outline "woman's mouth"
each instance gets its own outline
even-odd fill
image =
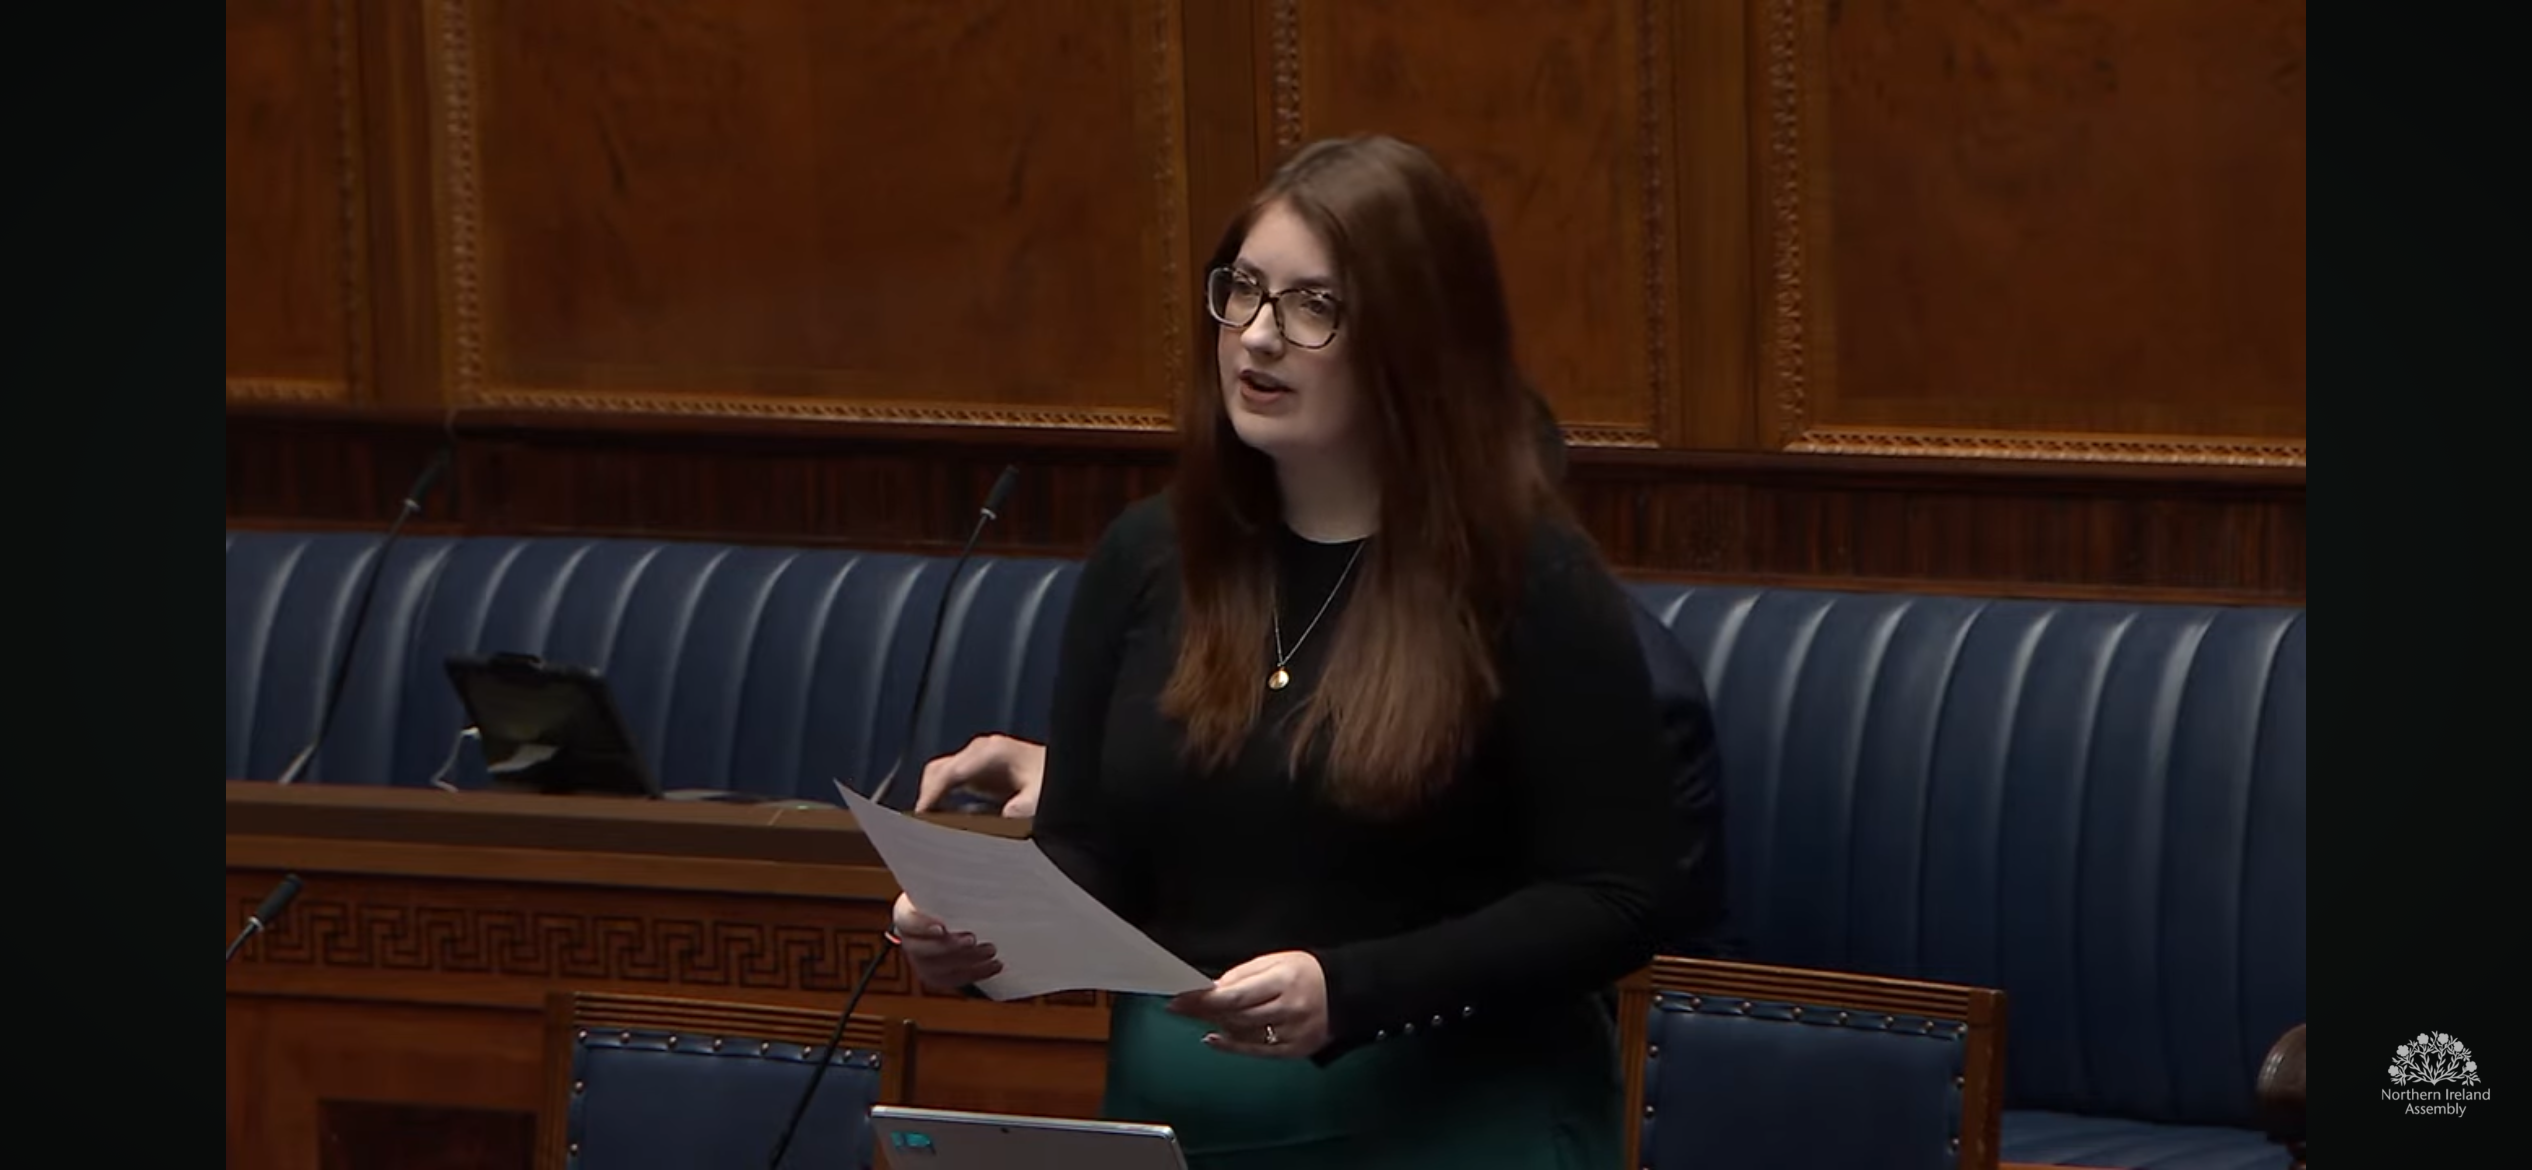
[[[1279,400],[1292,393],[1291,387],[1271,375],[1252,369],[1241,371],[1238,377],[1243,398],[1255,404]]]

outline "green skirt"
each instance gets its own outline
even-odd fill
[[[1201,1042],[1210,1025],[1168,1012],[1160,998],[1121,995],[1112,1014],[1104,1113],[1111,1119],[1163,1123],[1175,1128],[1193,1170],[1615,1170],[1623,1160],[1623,1089],[1614,1023],[1598,1000],[1576,1000],[1539,1018],[1497,1027],[1463,1025],[1366,1044],[1323,1068],[1307,1060],[1258,1058],[1216,1051]]]

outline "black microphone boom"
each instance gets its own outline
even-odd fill
[[[314,760],[334,722],[361,633],[364,628],[387,557],[406,522],[421,510],[421,501],[450,464],[452,450],[444,445],[411,486],[369,567],[367,576],[328,688],[324,695],[320,721],[312,740],[291,761],[276,783],[286,785],[295,782]]]
[[[910,751],[950,600],[958,579],[986,525],[995,520],[1014,489],[1019,475],[1016,466],[1006,466],[990,489],[976,521],[945,582],[911,700],[904,734],[900,739],[894,764],[872,791],[871,800],[884,806],[890,790]],[[882,962],[900,943],[892,930],[884,935],[884,945],[873,955],[856,982],[775,1146],[768,1163],[769,1170],[778,1170],[852,1019],[852,1014]]]
[[[296,896],[303,883],[296,874],[289,874],[263,901],[228,947],[225,962],[232,960],[246,941],[269,926]]]
[[[815,1094],[848,1028],[854,1010],[880,965],[898,944],[897,936],[891,930],[883,935],[884,944],[872,957],[861,973],[837,1019],[835,1028],[816,1061],[808,1081],[771,1153],[767,1170],[778,1170],[811,1104]]]
[[[874,802],[886,807],[888,794],[911,751],[928,686],[928,682],[945,622],[947,610],[959,576],[987,524],[996,519],[1015,487],[1018,476],[1017,467],[1007,465],[991,488],[967,539],[945,582],[909,707],[904,735],[900,738],[895,759],[890,769],[870,794]]]

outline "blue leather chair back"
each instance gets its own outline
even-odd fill
[[[2166,1122],[2257,1126],[2253,1087],[2266,1048],[2306,1014],[2304,900],[2306,623],[2303,609],[2051,602],[1643,584],[1635,590],[1703,665],[1722,745],[1733,923],[1750,960],[2003,988],[2008,994],[2006,1106],[2102,1113]]]
[[[1848,1170],[1959,1170],[1969,1023],[1963,1019],[1844,1013],[1818,1005],[1756,1003],[1664,991],[1654,999],[1649,1014],[1638,1162],[1649,1170],[1766,1170],[1777,1167],[1839,1167]]]
[[[449,655],[516,651],[597,669],[607,676],[634,738],[666,788],[714,788],[832,800],[834,777],[866,790],[892,763],[951,560],[925,556],[608,539],[482,537],[401,540],[389,555],[327,745],[307,776],[321,783],[426,785],[467,721],[442,666]],[[315,733],[322,694],[379,539],[372,534],[229,532],[227,548],[227,776],[274,778]],[[945,617],[926,708],[898,785],[909,795],[923,761],[988,730],[1042,738],[1060,634],[1079,567],[1072,561],[977,557],[961,576]],[[454,780],[462,788],[486,783],[479,754],[467,753]]]
[[[569,1106],[567,1170],[686,1170],[707,1166],[763,1166],[813,1068],[814,1049],[798,1045],[771,1045],[745,1038],[669,1034],[654,1032],[592,1032],[580,1049],[571,1074],[579,1086]],[[879,1072],[875,1052],[837,1053],[793,1141],[785,1164],[808,1167],[873,1167],[868,1109],[878,1101]]]
[[[833,1018],[805,1009],[626,996],[555,994],[549,1025],[562,1031],[561,1058],[548,1065],[569,1078],[561,1115],[560,1153],[565,1170],[691,1170],[696,1167],[764,1167],[810,1080]],[[909,1028],[893,1025],[897,1053],[884,1053],[892,1025],[858,1015],[843,1045],[835,1049],[783,1160],[785,1167],[872,1168],[875,1161],[869,1110],[900,1092],[904,1076],[887,1077],[886,1058],[904,1061]]]
[[[2051,602],[1640,583],[1632,587],[1699,664],[1714,706],[1722,764],[1732,927],[1744,958],[2006,989],[2010,996],[2007,1105],[2182,1123],[2257,1126],[2252,1087],[2265,1048],[2305,1015],[2305,616],[2301,609]],[[464,721],[440,664],[450,652],[521,651],[604,670],[663,785],[831,799],[836,776],[867,786],[893,759],[949,558],[629,540],[480,537],[402,541],[387,566],[333,734],[312,778],[325,783],[425,784]],[[227,776],[271,778],[306,741],[375,536],[231,532],[227,549]],[[977,557],[959,582],[901,790],[910,791],[922,761],[987,730],[1042,737],[1058,642],[1079,569],[1073,561]],[[459,785],[482,785],[481,764],[469,758]]]

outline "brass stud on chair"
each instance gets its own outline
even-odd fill
[[[574,1080],[571,1091],[573,1095],[581,1095],[585,1093],[586,1085],[584,1080]]]
[[[620,1031],[619,1036],[619,1042],[629,1044],[632,1040],[633,1033],[629,1029]]]
[[[714,1037],[710,1043],[710,1050],[717,1053],[722,1050],[725,1040],[721,1037]]]
[[[586,1042],[591,1034],[586,1028],[577,1030],[576,1040],[580,1042]]]
[[[1648,1058],[1658,1058],[1660,1054],[1660,1047],[1658,1043],[1647,1045],[1647,1054]]]
[[[667,1038],[667,1047],[674,1048],[678,1045],[679,1037],[675,1034],[670,1034]]]

